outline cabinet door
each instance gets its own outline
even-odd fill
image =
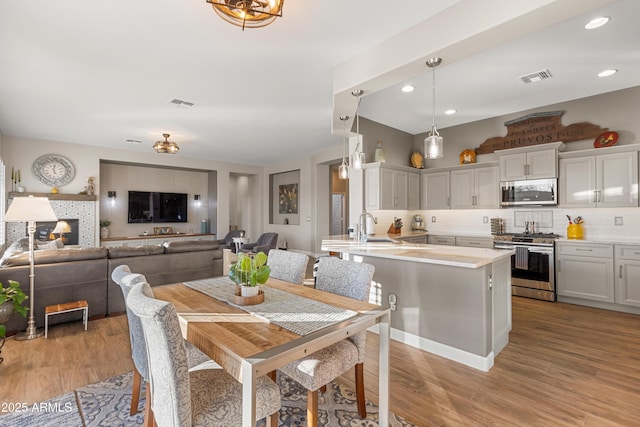
[[[559,164],[560,171],[559,176],[559,205],[562,207],[596,207],[595,199],[596,177],[595,157],[590,156],[588,157],[560,159]]]
[[[408,173],[403,171],[393,171],[392,175],[393,183],[393,189],[392,200],[393,204],[391,208],[396,209],[406,210],[408,207]]]
[[[455,246],[456,242],[455,236],[446,236],[432,235],[428,235],[428,236],[427,240],[429,244],[438,245],[444,245]]]
[[[447,172],[427,173],[422,175],[422,209],[449,209],[449,177],[450,175],[448,171]]]
[[[377,168],[365,168],[364,172],[365,184],[365,210],[377,210],[381,209],[380,194],[381,190],[380,185],[380,173],[381,169]]]
[[[616,276],[615,280],[616,284],[616,302],[620,304],[638,307],[640,307],[640,261],[623,260],[616,263]]]
[[[527,172],[526,179],[554,178],[558,176],[557,159],[557,155],[556,150],[544,150],[540,151],[536,151],[527,153]]]
[[[603,258],[572,256],[564,256],[557,256],[556,274],[557,282],[557,294],[561,296],[573,297],[606,302],[614,302],[613,259]]]
[[[450,193],[451,197],[451,209],[469,209],[474,208],[474,202],[475,196],[474,192],[475,182],[474,172],[473,168],[468,170],[461,170],[451,171],[450,175],[451,183],[451,189]]]
[[[414,173],[408,173],[407,204],[407,209],[412,210],[416,210],[420,209],[420,174]]]
[[[380,181],[379,185],[380,193],[380,205],[379,209],[395,209],[395,202],[394,198],[395,194],[395,174],[393,170],[380,168]]]
[[[521,153],[517,154],[499,155],[500,181],[510,181],[526,179],[526,163],[527,165],[526,153]]]
[[[474,237],[456,236],[455,240],[456,246],[470,247],[489,248],[493,248],[493,239],[489,237]]]
[[[499,208],[499,192],[498,171],[498,167],[482,167],[474,170],[475,174],[475,184],[474,188],[475,196],[475,200],[474,207],[483,209],[494,208]]]
[[[602,207],[615,207],[638,206],[638,155],[635,151],[631,153],[619,153],[596,156],[597,206]]]

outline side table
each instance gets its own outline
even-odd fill
[[[88,316],[88,304],[86,300],[82,300],[78,301],[60,304],[46,306],[45,311],[45,338],[49,337],[48,336],[48,320],[50,315],[60,314],[79,310],[83,310],[83,320],[85,332],[87,330]]]

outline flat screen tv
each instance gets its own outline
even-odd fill
[[[128,208],[128,223],[164,223],[187,222],[187,194],[181,193],[153,192],[133,191],[129,191]]]

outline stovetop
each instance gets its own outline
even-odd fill
[[[553,245],[556,239],[561,236],[554,233],[506,233],[502,234],[493,235],[494,241],[507,242],[536,243]]]

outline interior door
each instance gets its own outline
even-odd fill
[[[344,198],[344,194],[335,193],[332,194],[331,235],[337,235],[346,234],[346,208]]]

